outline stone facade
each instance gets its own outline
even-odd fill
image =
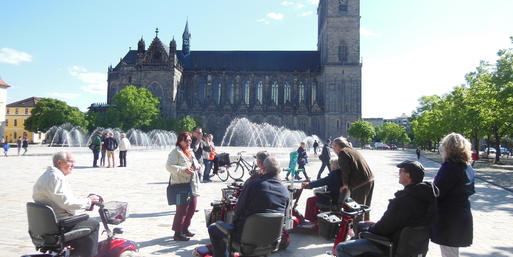
[[[153,94],[161,99],[161,109],[164,116],[181,118],[187,115],[204,118],[206,128],[218,139],[222,137],[227,126],[235,117],[245,117],[254,122],[267,122],[271,124],[302,130],[309,134],[316,134],[322,137],[346,135],[349,124],[361,117],[361,75],[359,25],[359,0],[321,0],[318,9],[318,51],[191,51],[191,35],[187,23],[182,38],[182,50],[177,50],[174,38],[167,47],[158,37],[158,29],[155,37],[147,50],[143,38],[139,41],[137,50],[130,50],[115,68],[109,67],[108,76],[108,104],[114,95],[128,85],[148,88]]]

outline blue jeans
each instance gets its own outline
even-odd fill
[[[336,247],[337,257],[341,257],[358,256],[365,253],[371,253],[375,254],[384,255],[385,253],[384,251],[372,242],[366,239],[358,239],[356,240],[352,240],[339,243]]]
[[[225,238],[225,234],[220,230],[219,230],[215,224],[214,222],[213,224],[209,225],[208,230],[209,235],[212,246],[213,252],[213,257],[222,257],[220,256],[226,257],[227,255],[227,246],[223,239]]]
[[[204,160],[204,168],[205,166],[203,177],[203,182],[210,181],[210,171],[212,167],[213,161],[211,160]]]

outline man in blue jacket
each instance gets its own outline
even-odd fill
[[[234,231],[231,238],[236,241],[240,240],[243,226],[246,219],[253,214],[265,212],[270,213],[281,213],[285,214],[289,201],[289,192],[282,184],[278,177],[280,170],[279,163],[275,157],[269,157],[263,163],[264,167],[262,170],[262,177],[249,181],[241,193],[235,208],[235,216],[233,221]],[[214,257],[227,256],[227,251],[226,244],[223,240],[225,234],[219,230],[215,224],[211,224],[208,229],[213,249]]]
[[[422,182],[424,175],[424,167],[417,161],[412,161],[408,160],[396,165],[400,168],[399,177],[399,183],[403,185],[404,189],[395,193],[395,198],[390,200],[388,207],[380,220],[376,223],[370,222],[365,222],[370,225],[369,231],[373,233],[393,239],[396,242],[402,229],[411,226],[433,226],[436,216],[436,204],[435,191],[430,183],[426,182]],[[366,239],[358,239],[340,243],[336,248],[337,256],[358,256],[365,253],[387,255],[381,248],[370,241]]]

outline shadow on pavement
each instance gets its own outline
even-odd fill
[[[139,218],[156,217],[165,216],[174,215],[175,213],[175,211],[165,211],[167,212],[149,213],[133,213],[129,214],[129,218]]]

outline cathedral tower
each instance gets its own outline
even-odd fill
[[[348,129],[351,123],[361,118],[361,73],[360,50],[360,0],[320,0],[318,10],[318,49],[320,56],[321,71],[320,76],[320,81],[323,92],[321,96],[324,103],[324,136],[329,137],[342,136],[348,136]]]
[[[184,31],[182,37],[183,42],[182,43],[182,52],[183,56],[187,56],[190,52],[190,41],[191,35],[189,32],[188,24],[188,20],[187,19]]]

